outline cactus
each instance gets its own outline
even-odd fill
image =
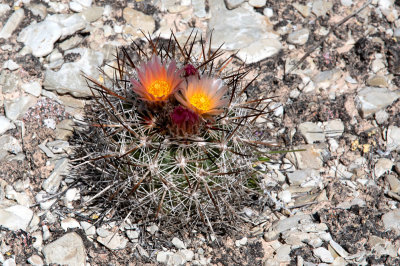
[[[76,148],[75,173],[85,186],[84,192],[92,205],[100,209],[102,219],[124,218],[128,215],[136,222],[177,222],[188,225],[201,221],[210,226],[220,222],[236,222],[245,206],[256,206],[263,195],[254,163],[269,143],[255,136],[255,120],[269,111],[264,99],[247,100],[245,92],[253,80],[244,79],[249,70],[242,64],[235,71],[229,68],[234,55],[222,60],[220,48],[213,52],[209,47],[211,40],[204,42],[202,38],[191,35],[184,46],[179,44],[173,32],[169,40],[152,40],[148,35],[146,44],[133,43],[130,47],[121,48],[116,54],[117,66],[112,77],[107,77],[103,70],[104,81],[99,81],[92,77],[86,77],[93,94],[93,104],[87,106],[87,124],[75,133]]]

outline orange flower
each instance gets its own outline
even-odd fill
[[[144,100],[158,102],[167,100],[170,95],[176,92],[180,83],[182,82],[180,75],[181,71],[177,71],[176,64],[174,60],[172,60],[167,68],[166,64],[162,64],[159,56],[153,55],[150,61],[143,63],[137,69],[137,73],[139,81],[132,78],[130,80],[133,85],[132,90],[137,94]]]
[[[186,86],[179,93],[175,94],[176,99],[183,105],[192,110],[198,114],[203,115],[217,115],[223,112],[222,108],[227,105],[229,99],[221,99],[227,91],[227,87],[223,83],[222,79],[216,79],[205,77],[199,79],[196,77],[192,76],[188,78]]]

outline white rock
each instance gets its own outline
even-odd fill
[[[69,93],[76,97],[87,97],[92,95],[90,90],[87,86],[86,81],[82,76],[83,73],[91,77],[98,77],[99,73],[97,68],[103,63],[104,54],[85,48],[76,48],[67,52],[72,53],[79,53],[82,57],[77,61],[63,64],[60,70],[56,72],[51,70],[46,70],[43,85],[47,90],[55,90],[61,94]]]
[[[336,120],[330,120],[326,122],[323,122],[323,126],[326,137],[339,137],[343,134],[344,130],[344,126],[343,122],[339,119],[334,119]]]
[[[194,11],[194,15],[200,18],[204,18],[207,15],[205,7],[206,7],[205,2],[205,0],[191,0]]]
[[[0,137],[0,152],[1,150],[6,151],[15,154],[22,152],[22,148],[18,140],[11,136],[7,135],[4,135]]]
[[[368,117],[380,110],[385,108],[390,105],[400,97],[400,90],[395,91],[391,91],[387,88],[373,87],[366,87],[362,89],[357,93],[356,103],[363,118]]]
[[[299,30],[291,32],[288,36],[287,41],[292,44],[297,44],[301,45],[305,44],[308,40],[309,36],[309,30],[305,28]]]
[[[41,257],[37,255],[31,255],[33,256],[29,257],[27,261],[32,265],[36,266],[40,266],[44,265],[44,263]]]
[[[5,100],[4,104],[6,116],[11,120],[14,121],[18,119],[22,116],[27,112],[29,108],[35,105],[37,101],[37,98],[31,95],[23,95],[15,99]]]
[[[116,233],[110,233],[108,236],[104,237],[99,236],[97,237],[97,241],[102,244],[108,248],[112,250],[116,250],[123,249],[125,248],[128,242],[128,239]]]
[[[329,263],[333,263],[334,261],[334,259],[331,253],[326,249],[322,247],[319,247],[315,249],[314,248],[313,252],[315,256],[319,258],[324,262]]]
[[[273,10],[270,8],[266,7],[265,9],[264,7],[263,14],[268,17],[272,17],[274,14],[273,15]]]
[[[180,249],[185,249],[186,247],[183,241],[176,237],[175,236],[172,240],[172,244],[177,248]]]
[[[124,29],[124,33],[130,35],[135,38],[136,37],[141,37],[144,35],[140,32],[140,28],[146,35],[148,32],[151,34],[153,33],[156,27],[155,22],[153,17],[145,14],[139,11],[133,9],[129,7],[125,7],[123,11],[123,16],[127,24]]]
[[[283,190],[285,191],[280,192],[278,195],[279,198],[285,203],[289,203],[291,200],[291,192],[287,190]]]
[[[55,241],[48,244],[43,248],[43,253],[45,257],[46,264],[51,264],[53,263],[59,265],[86,265],[86,261],[85,248],[82,239],[77,233],[73,232],[65,235]]]
[[[242,237],[244,238],[235,241],[235,245],[238,247],[246,245],[248,240],[247,237]]]
[[[73,1],[69,3],[69,7],[72,11],[77,12],[82,12],[83,10],[83,9],[82,5],[76,2]]]
[[[25,231],[26,231],[29,224],[32,218],[33,214],[32,210],[31,210],[27,207],[20,205],[15,205],[4,209],[0,209],[0,225],[14,231],[21,229]]]
[[[375,165],[374,171],[376,179],[380,177],[387,172],[390,172],[394,164],[390,159],[384,158],[380,158]]]
[[[96,227],[93,225],[87,222],[83,221],[81,221],[80,224],[83,230],[85,231],[86,235],[89,235],[90,236],[95,234],[96,232]]]
[[[5,25],[3,27],[0,32],[0,38],[8,39],[19,25],[22,21],[24,17],[24,9],[22,8],[20,8],[13,13],[7,21]]]
[[[0,116],[0,135],[4,134],[7,131],[11,129],[14,129],[15,127],[15,126],[9,119],[4,116]]]
[[[36,231],[31,234],[32,237],[35,238],[35,239],[32,245],[36,250],[40,250],[42,249],[43,241],[43,236],[41,231]]]
[[[192,250],[184,249],[182,251],[181,249],[178,253],[182,254],[186,261],[192,261],[194,257],[194,252]]]
[[[41,57],[50,54],[54,47],[54,43],[60,38],[62,34],[61,27],[57,22],[47,20],[40,22],[36,24],[32,24],[21,31],[17,39],[18,41],[23,43],[32,50],[32,54],[37,57]]]
[[[335,248],[335,250],[341,257],[345,258],[349,255],[347,251],[336,242],[334,240],[330,240],[329,243],[334,250]]]
[[[44,126],[48,127],[46,128],[55,129],[56,127],[56,121],[54,119],[50,118],[46,119],[44,119],[43,122]]]
[[[303,122],[305,123],[301,123],[298,127],[298,129],[305,139],[308,144],[311,144],[315,142],[322,142],[325,140],[325,136],[324,132],[319,124],[311,122]]]
[[[67,172],[68,168],[68,160],[67,158],[63,158],[61,159],[56,161],[55,166],[53,171],[50,175],[43,183],[42,188],[47,192],[51,194],[55,194],[57,191],[60,185],[62,178],[63,175]]]
[[[165,264],[167,263],[169,259],[174,253],[169,251],[159,251],[156,258],[157,262]]]
[[[249,3],[251,6],[259,8],[265,6],[266,4],[266,0],[249,0]]]
[[[6,260],[5,260],[2,265],[5,266],[17,266],[17,265],[14,258],[10,258]]]
[[[239,50],[238,57],[242,60],[248,63],[253,63],[277,54],[281,50],[282,46],[278,39],[279,35],[270,30],[266,24],[264,16],[254,11],[252,7],[245,3],[233,10],[227,10],[223,0],[215,0],[210,7],[211,17],[208,26],[210,32],[212,29],[213,40],[210,48],[215,49],[220,48],[224,50]]]
[[[159,229],[157,225],[154,224],[146,228],[146,231],[150,232],[153,236]]]
[[[236,8],[241,5],[244,1],[245,0],[227,0],[225,1],[228,8],[228,9],[232,9]]]
[[[399,150],[400,146],[400,127],[393,126],[389,126],[388,130],[387,131],[387,141],[386,146],[388,151]]]
[[[0,16],[1,16],[3,15],[11,9],[9,5],[7,4],[0,4]]]
[[[331,1],[325,0],[315,0],[313,1],[312,12],[317,16],[325,16],[327,12],[331,10],[333,6],[333,4]]]
[[[398,235],[400,232],[400,209],[395,209],[397,210],[390,211],[386,213],[382,216],[382,221],[385,228],[385,230],[394,230]]]
[[[92,4],[92,0],[73,0],[76,2],[85,7],[90,7]]]
[[[61,227],[65,230],[63,231],[68,231],[68,229],[73,228],[80,228],[80,225],[78,221],[70,217],[66,218],[61,221]]]
[[[384,124],[388,119],[389,118],[389,114],[384,110],[380,110],[375,113],[375,118],[376,122],[380,125]]]
[[[341,0],[341,4],[344,6],[351,6],[353,4],[353,0]]]
[[[8,69],[12,71],[16,70],[20,67],[17,63],[12,60],[6,60],[8,61],[4,62],[3,67],[4,69]]]
[[[39,97],[41,95],[42,87],[40,83],[36,81],[32,81],[34,82],[26,83],[22,84],[21,87],[24,91],[36,97]]]
[[[237,54],[237,55],[240,59],[248,64],[255,63],[264,59],[267,58],[271,57],[275,55],[282,49],[282,45],[280,41],[276,39],[268,38],[264,39],[262,39],[250,44],[248,46],[241,48]]]

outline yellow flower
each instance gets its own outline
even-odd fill
[[[183,105],[188,108],[192,110],[196,113],[200,115],[217,115],[223,112],[222,108],[227,105],[229,99],[221,99],[227,93],[227,87],[223,83],[222,79],[215,79],[207,77],[198,78],[194,76],[190,76],[185,87],[180,90],[180,92],[175,95],[176,99]]]
[[[175,93],[179,85],[183,81],[180,77],[181,71],[177,71],[176,64],[174,60],[172,60],[167,68],[166,64],[162,64],[159,56],[153,55],[150,61],[141,64],[137,69],[138,81],[132,78],[130,80],[133,86],[132,88],[134,92],[140,96],[144,100],[156,102],[163,101],[167,100],[170,95]]]

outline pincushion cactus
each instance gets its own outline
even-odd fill
[[[267,113],[265,99],[246,100],[245,93],[252,80],[244,81],[247,71],[242,64],[237,70],[227,70],[232,57],[222,60],[220,50],[212,52],[203,41],[194,39],[181,46],[173,34],[168,41],[153,40],[149,37],[147,46],[134,43],[131,48],[122,48],[116,55],[115,75],[101,82],[92,77],[87,77],[88,85],[93,90],[94,103],[88,106],[88,124],[77,131],[75,139],[79,147],[76,151],[76,157],[81,156],[83,162],[74,168],[78,176],[85,185],[86,197],[92,205],[99,207],[102,212],[101,218],[111,219],[128,215],[136,222],[163,221],[190,224],[200,221],[208,225],[235,220],[244,207],[257,202],[263,195],[254,163],[269,143],[255,137],[255,119]],[[198,54],[193,55],[197,44],[200,49]]]

